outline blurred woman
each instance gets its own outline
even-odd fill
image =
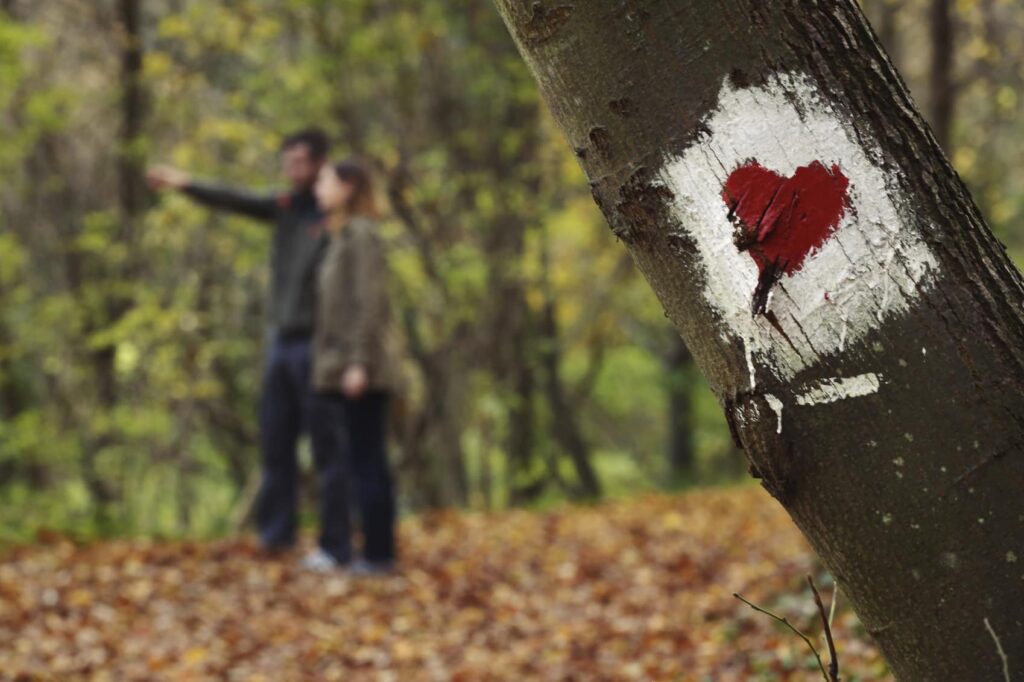
[[[397,370],[392,344],[387,265],[378,232],[377,213],[370,176],[360,164],[351,161],[323,166],[314,189],[330,240],[318,273],[316,317],[313,340],[313,382],[316,395],[310,417],[310,429],[320,473],[323,527],[318,550],[306,557],[304,565],[317,571],[347,566],[351,573],[372,574],[391,572],[395,558],[395,502],[386,446],[389,403]],[[352,560],[348,487],[355,493],[364,541],[362,558]]]

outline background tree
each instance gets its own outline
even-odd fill
[[[135,221],[124,219],[121,181],[143,160],[176,163],[203,175],[255,186],[274,185],[278,134],[314,121],[328,125],[342,155],[353,151],[373,160],[393,205],[386,229],[409,353],[410,388],[396,452],[405,509],[457,503],[494,508],[588,496],[586,462],[604,495],[734,478],[738,462],[717,401],[692,366],[674,371],[674,332],[624,251],[608,238],[571,149],[566,149],[500,19],[487,3],[443,1],[154,0],[141,3],[136,43],[130,42],[121,0],[6,1],[0,13],[0,226],[0,543],[27,537],[41,526],[110,533],[211,534],[231,529],[243,516],[257,480],[255,406],[262,352],[268,233],[258,225],[212,214],[180,200],[150,202]],[[953,81],[957,88],[949,154],[1012,254],[1022,248],[1019,104],[1024,9],[1006,0],[954,3]],[[930,0],[865,0],[866,10],[891,15],[901,71],[922,104],[930,103]],[[125,129],[124,55],[142,49],[140,129]],[[101,406],[98,367],[113,367],[114,406]],[[693,445],[692,471],[672,465],[671,442]],[[691,429],[679,414],[689,402]]]

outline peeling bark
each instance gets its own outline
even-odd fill
[[[538,41],[538,23],[559,9],[553,1],[495,0],[552,111],[590,180],[594,198],[658,296],[723,405],[735,436],[765,487],[783,504],[832,572],[901,680],[1004,679],[1024,679],[1024,514],[1019,500],[1024,484],[1024,284],[945,157],[853,0],[597,1],[561,13]],[[762,261],[736,243],[736,217],[722,194],[731,175],[752,160],[786,181],[815,162],[840,169],[849,184],[840,194],[844,209],[833,232],[814,222],[806,201],[822,190],[801,186],[780,206],[770,192],[739,218],[747,233],[787,243],[761,251]],[[777,270],[762,303],[753,305],[761,265]],[[829,233],[808,247],[793,246],[808,228]],[[775,237],[759,232],[768,214]]]

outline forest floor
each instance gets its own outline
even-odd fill
[[[827,653],[805,575],[815,575],[827,606],[832,594],[828,578],[787,516],[762,490],[751,486],[635,499],[544,512],[440,513],[410,518],[401,525],[402,571],[391,578],[354,578],[310,574],[297,567],[298,554],[265,559],[250,541],[184,542],[117,541],[80,545],[55,537],[0,555],[0,679],[195,680],[708,680],[814,680],[823,678],[806,645],[792,632],[733,598],[734,591],[798,625]],[[834,628],[843,680],[891,680],[880,657],[840,594]]]

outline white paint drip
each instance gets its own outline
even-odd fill
[[[797,394],[796,399],[797,404],[806,406],[832,403],[845,399],[870,395],[878,392],[881,384],[881,377],[873,372],[856,376],[843,378],[840,377],[825,379]]]
[[[782,429],[782,420],[783,404],[781,400],[771,394],[765,394],[764,396],[769,406],[776,415],[777,419],[777,424],[776,433],[781,435]]]
[[[751,346],[752,345],[749,339],[744,342],[745,354],[748,370],[751,391],[756,390],[756,381],[755,368],[753,362]]]
[[[1003,648],[1000,640],[991,625],[987,617],[982,620],[985,626],[996,645],[997,651],[1002,663],[1003,674],[1005,682],[1012,682],[1009,667],[1008,657]]]
[[[884,172],[875,161],[884,157],[878,147],[864,147],[851,129],[819,94],[809,77],[780,73],[767,86],[737,90],[726,80],[720,93],[718,106],[705,120],[706,132],[680,156],[667,159],[658,177],[674,194],[674,221],[696,244],[702,259],[705,297],[722,321],[721,337],[728,343],[745,343],[752,388],[754,361],[782,381],[859,340],[882,323],[907,311],[922,285],[929,285],[938,269],[936,257],[920,237],[921,226],[912,224],[913,210],[899,193],[897,178]],[[816,251],[807,256],[800,270],[782,278],[773,289],[769,307],[779,321],[785,336],[772,326],[765,316],[750,313],[759,270],[751,257],[736,248],[727,208],[721,196],[725,181],[736,168],[751,160],[786,177],[817,160],[829,167],[835,163],[850,182],[848,194],[852,209],[846,211],[836,232]]]

